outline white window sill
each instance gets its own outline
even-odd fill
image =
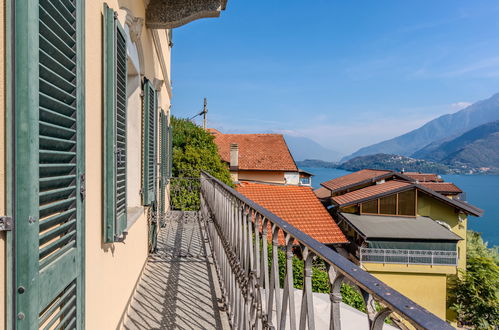
[[[128,207],[127,210],[127,225],[125,231],[129,231],[130,229],[133,225],[140,217],[144,212],[144,207],[140,206],[136,207]]]

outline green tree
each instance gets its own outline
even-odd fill
[[[471,326],[477,329],[496,329],[499,325],[499,256],[497,248],[488,248],[478,233],[472,231],[468,231],[467,238],[467,266],[465,272],[461,272],[452,289],[451,308],[458,314],[458,320],[462,325]]]
[[[174,209],[195,210],[199,208],[199,193],[200,185],[198,179],[202,171],[206,172],[232,187],[233,185],[228,168],[222,161],[219,155],[213,136],[187,119],[182,119],[171,116],[171,124],[173,128],[173,158],[172,175],[174,178],[171,182],[170,188],[172,200],[172,205]]]

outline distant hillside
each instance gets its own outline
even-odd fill
[[[443,174],[454,172],[450,167],[433,162],[397,155],[385,154],[380,153],[372,155],[355,157],[339,165],[338,168],[350,171],[356,171],[367,168],[376,169],[382,169],[400,171],[410,171]]]
[[[456,138],[439,144],[432,144],[414,153],[413,157],[421,158],[446,164],[454,167],[473,168],[490,168],[491,172],[499,172],[499,120],[475,127]]]
[[[327,161],[335,161],[339,160],[342,155],[338,152],[333,150],[328,149],[324,147],[318,143],[308,138],[285,135],[285,139],[292,154],[294,159],[297,161],[308,159],[321,159]]]
[[[296,162],[298,167],[300,168],[304,167],[317,168],[336,168],[340,165],[336,162],[328,162],[320,160],[314,159],[304,159],[306,160]]]
[[[341,160],[347,160],[359,156],[382,153],[409,156],[432,143],[438,141],[443,142],[442,140],[456,137],[478,126],[492,121],[499,120],[499,92],[488,99],[477,102],[456,113],[441,116],[427,123],[421,127],[398,137],[388,140],[366,147],[360,149],[351,155]]]

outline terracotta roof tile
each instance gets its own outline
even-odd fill
[[[353,203],[362,200],[366,198],[373,197],[378,195],[383,194],[403,188],[407,186],[413,186],[413,184],[408,182],[401,181],[395,180],[391,180],[383,183],[370,186],[357,190],[341,195],[333,197],[333,201],[339,205],[344,205]]]
[[[338,191],[343,189],[349,186],[366,181],[386,176],[389,176],[395,172],[387,170],[380,170],[364,169],[359,171],[321,183],[321,185],[327,188],[332,191]]]
[[[420,182],[419,184],[423,186],[433,190],[439,193],[445,194],[448,193],[453,194],[457,194],[462,193],[462,190],[454,184],[449,182]]]
[[[235,142],[239,147],[239,169],[248,170],[267,170],[290,171],[298,171],[297,167],[282,134],[232,134],[212,133],[215,137],[215,142],[218,147],[219,153],[223,161],[230,162],[230,145]]]
[[[442,182],[444,181],[439,175],[432,173],[409,172],[408,172],[404,172],[403,175],[407,176],[419,182]]]
[[[328,244],[339,243],[347,243],[348,241],[338,226],[321,203],[314,194],[310,187],[296,186],[273,185],[243,182],[237,186],[237,190],[248,198],[252,200],[297,228],[322,243]],[[284,244],[284,236],[279,237],[280,244]]]
[[[315,190],[314,189],[314,194],[318,197],[316,198],[322,199],[331,197],[331,191],[323,187],[321,187]]]

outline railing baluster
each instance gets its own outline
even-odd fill
[[[302,251],[304,266],[303,279],[304,285],[302,293],[301,309],[300,314],[300,329],[305,329],[306,324],[308,325],[308,329],[311,330],[315,329],[315,324],[313,304],[312,274],[312,265],[314,256],[307,247],[303,247]]]
[[[330,299],[331,303],[330,310],[330,330],[341,330],[341,317],[340,312],[342,299],[341,290],[341,286],[345,278],[344,275],[340,274],[335,270],[333,266],[328,265],[328,277],[330,285]]]
[[[269,323],[272,323],[272,321],[268,315],[271,315],[271,311],[269,309],[269,292],[270,284],[269,277],[270,269],[269,271],[268,250],[268,229],[269,223],[268,219],[264,218],[262,226],[262,250],[263,254],[262,261],[262,272],[263,270],[262,282],[261,282],[264,289],[265,294],[264,304],[262,315],[264,317],[269,317],[266,321]]]
[[[273,314],[273,307],[274,297],[275,295],[276,325],[279,326],[280,325],[281,311],[281,301],[280,282],[279,275],[278,252],[278,239],[279,227],[273,223],[272,228],[272,245],[271,249],[272,257],[272,263],[270,285],[270,291],[268,303],[269,322],[273,322],[272,318]]]
[[[341,329],[340,307],[341,299],[341,285],[344,280],[358,287],[366,301],[371,329],[381,329],[386,318],[392,313],[391,319],[398,327],[407,328],[398,318],[398,314],[418,329],[430,328],[451,329],[450,325],[425,310],[336,253],[222,183],[203,172],[201,180],[201,199],[200,205],[213,258],[219,279],[224,302],[233,329],[283,329],[289,323],[291,329],[315,329],[314,296],[312,282],[314,258],[321,258],[327,266],[330,285],[330,329]],[[361,261],[390,263],[405,259],[409,263],[421,262],[439,264],[457,262],[457,252],[429,251],[378,250],[367,248],[361,248]],[[297,245],[301,247],[304,265],[303,278],[303,288],[300,309],[300,320],[296,319],[295,310],[293,267],[294,249]],[[279,244],[286,246],[284,288],[281,288],[279,260],[280,250]],[[388,308],[376,313],[373,296]],[[272,233],[269,238],[269,227]],[[281,244],[284,237],[285,244]]]
[[[285,234],[286,250],[286,265],[285,263],[286,270],[284,287],[283,296],[283,304],[280,325],[283,330],[285,327],[288,306],[289,308],[289,315],[290,329],[296,329],[296,317],[295,308],[294,293],[293,270],[293,245],[294,239],[290,234]]]

